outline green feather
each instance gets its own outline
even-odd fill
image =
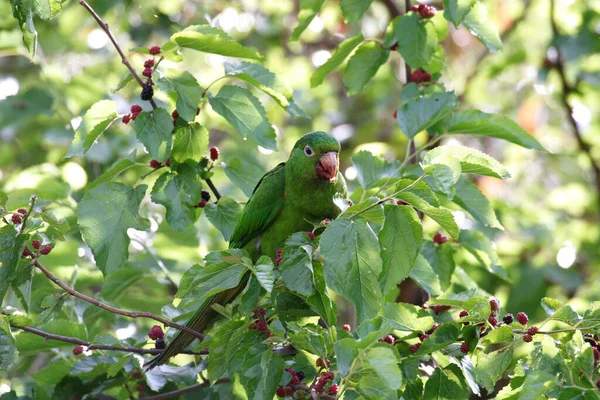
[[[336,218],[340,211],[333,201],[334,197],[340,195],[345,198],[347,193],[345,180],[339,172],[333,183],[316,176],[315,167],[322,155],[329,152],[340,152],[340,144],[334,137],[322,132],[314,132],[305,135],[297,141],[290,155],[288,162],[280,164],[263,176],[256,186],[239,219],[230,241],[230,248],[242,248],[248,251],[254,261],[264,254],[274,258],[278,249],[283,247],[288,237],[295,232],[312,230],[313,226],[310,221]],[[210,307],[215,304],[224,305],[231,302],[244,290],[250,276],[249,271],[237,287],[218,293],[197,312],[186,326],[203,333],[218,314]],[[190,334],[180,331],[168,345],[164,352],[147,363],[145,368],[150,369],[165,362],[188,346],[195,338]]]

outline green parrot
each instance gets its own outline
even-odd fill
[[[240,248],[247,251],[255,262],[261,255],[266,255],[274,259],[278,250],[283,247],[288,237],[297,231],[310,231],[314,226],[308,221],[332,219],[339,215],[340,209],[334,202],[334,197],[340,196],[345,199],[347,195],[346,182],[339,171],[339,159],[340,143],[332,136],[323,132],[314,132],[302,136],[293,147],[287,162],[278,165],[263,176],[257,184],[239,219],[230,241],[229,248]],[[247,273],[238,286],[217,294],[203,305],[186,325],[193,329],[202,333],[218,314],[211,306],[215,304],[225,305],[233,301],[244,289],[251,274]],[[165,362],[188,346],[196,337],[180,330],[168,345],[164,352],[148,362],[145,369],[150,369]]]

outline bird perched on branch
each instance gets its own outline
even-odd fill
[[[323,132],[315,132],[304,135],[295,143],[287,162],[278,165],[262,177],[256,186],[239,219],[230,241],[229,248],[240,248],[246,250],[256,261],[262,254],[274,258],[289,236],[295,232],[312,230],[313,226],[309,221],[332,219],[339,215],[340,209],[334,202],[334,197],[346,198],[347,192],[345,180],[339,172],[339,158],[340,144],[334,137]],[[204,331],[217,315],[211,305],[216,304],[224,305],[233,301],[244,289],[249,279],[249,271],[239,285],[217,294],[202,306],[186,325],[199,332]],[[150,369],[165,362],[171,357],[177,354],[192,342],[195,337],[181,330],[175,336],[164,352],[150,361],[145,368]]]

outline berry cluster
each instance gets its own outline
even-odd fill
[[[422,342],[430,337],[442,324],[434,323],[433,327],[432,328],[421,334],[419,334],[419,338],[421,342]],[[410,346],[409,345],[409,350],[414,353],[415,351],[416,353],[421,346],[421,343],[417,343]]]
[[[435,7],[422,4],[417,5],[411,7],[409,11],[417,12],[419,15],[421,19],[426,19],[431,18],[435,15],[436,11]]]
[[[209,192],[205,190],[202,190],[201,193],[201,198],[200,202],[193,208],[204,208],[209,201],[210,201],[210,197],[211,197]]]
[[[151,339],[156,341],[155,344],[155,348],[160,349],[164,349],[166,346],[164,339],[164,333],[161,327],[157,325],[154,325],[149,331],[147,336]]]
[[[16,225],[21,224],[23,220],[22,217],[22,216],[26,216],[28,212],[27,211],[25,208],[19,208],[16,213],[13,214],[11,219],[14,224]]]
[[[131,121],[136,119],[137,117],[143,110],[141,106],[137,104],[133,104],[130,109],[131,114],[127,114],[122,117],[122,122],[126,124],[127,124]]]
[[[310,239],[314,241],[315,237],[315,234],[312,232],[306,232],[306,233],[309,237]]]
[[[382,338],[377,341],[387,343],[393,346],[396,344],[394,336],[390,335],[388,335],[383,338]]]
[[[314,390],[318,393],[323,393],[326,385],[330,382],[332,382],[335,376],[332,371],[322,371],[317,382],[314,386]],[[335,395],[338,389],[338,385],[332,384],[329,388],[328,393],[331,395]]]
[[[594,365],[596,366],[600,360],[600,342],[599,344],[600,339],[598,335],[596,335],[588,333],[584,334],[584,341],[588,343],[592,346],[593,351]]]
[[[276,258],[275,262],[276,264],[280,264],[283,260],[282,255],[283,248],[279,248],[276,253]]]
[[[448,242],[448,238],[440,232],[438,232],[434,235],[433,240],[433,242],[438,245],[441,245],[447,242]]]
[[[266,310],[263,308],[258,308],[252,311],[252,315],[255,321],[250,324],[248,330],[256,330],[260,331],[269,337],[272,336],[271,332],[268,326],[268,324],[265,318],[266,314]]]
[[[153,69],[155,66],[155,62],[153,58],[151,59],[147,59],[144,63],[144,70],[142,71],[142,75],[148,78],[145,84],[143,85],[141,95],[141,99],[145,101],[151,100],[154,94],[153,86],[154,84],[151,78],[154,70]],[[161,50],[160,46],[153,46],[149,49],[149,53],[154,56],[160,54]]]
[[[409,78],[409,82],[418,83],[426,82],[430,82],[431,80],[431,74],[430,74],[426,72],[421,69],[417,69],[411,74]]]
[[[73,355],[77,356],[83,353],[84,349],[83,350],[83,346],[79,345],[79,346],[74,347],[72,351]]]
[[[304,372],[300,371],[296,371],[290,368],[286,368],[285,371],[287,371],[292,377],[288,385],[284,387],[283,386],[279,386],[276,391],[277,396],[281,397],[292,396],[296,391],[297,395],[297,398],[303,398],[304,394],[299,392],[303,392],[302,391],[294,388],[295,385],[299,385],[305,376]]]
[[[51,252],[53,248],[49,245],[42,245],[42,243],[38,240],[32,240],[31,242],[31,246],[41,255],[47,255]],[[23,258],[35,255],[26,247],[25,247],[23,251],[22,256]]]
[[[149,166],[152,168],[156,169],[160,168],[164,166],[168,166],[168,168],[171,164],[171,161],[169,157],[164,164],[159,161],[155,160],[154,159],[149,162]]]

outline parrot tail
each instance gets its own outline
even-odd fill
[[[212,307],[213,304],[225,305],[232,302],[244,289],[250,276],[246,274],[238,286],[221,292],[214,296],[200,309],[196,313],[185,325],[198,332],[203,332],[215,318],[218,314]],[[169,359],[184,350],[196,337],[184,331],[179,331],[165,349],[162,353],[150,360],[144,365],[144,369],[147,371],[159,365],[163,364]]]

